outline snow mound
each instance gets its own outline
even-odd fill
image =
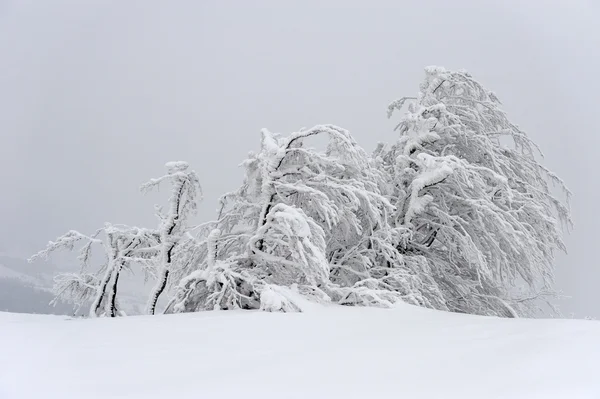
[[[301,313],[274,313],[255,311],[221,311],[149,317],[145,316],[110,319],[70,319],[63,317],[0,313],[0,399],[56,398],[144,398],[245,398],[395,398],[489,399],[494,398],[600,398],[600,381],[597,377],[600,364],[600,323],[594,321],[499,319],[446,313],[403,305],[394,309],[331,307],[312,306]],[[277,307],[284,293],[268,292],[271,307]]]

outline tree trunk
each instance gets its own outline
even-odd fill
[[[113,271],[112,276],[112,282],[111,286],[105,306],[105,311],[108,316],[112,317],[116,317],[116,300],[118,284],[119,277],[123,266],[122,261],[119,266]]]
[[[161,275],[158,280],[156,285],[151,294],[149,302],[147,308],[147,313],[154,316],[157,302],[159,297],[165,289],[167,283],[169,271],[166,267],[161,270]]]
[[[114,260],[110,259],[108,264],[107,269],[99,286],[97,291],[96,296],[90,308],[89,317],[97,317],[103,299],[105,295],[107,286],[112,276],[112,272],[114,268]]]

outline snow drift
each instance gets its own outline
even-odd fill
[[[600,361],[600,323],[594,321],[505,319],[447,313],[405,305],[392,309],[312,306],[301,313],[271,313],[256,311],[220,311],[158,316],[144,316],[123,318],[71,319],[64,317],[0,313],[0,399],[58,398],[129,398],[245,398],[412,398],[511,398],[600,398],[600,381],[597,377]]]

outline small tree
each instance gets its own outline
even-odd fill
[[[84,304],[91,302],[89,312],[89,317],[106,316],[113,317],[124,314],[120,308],[117,299],[119,276],[124,269],[130,271],[134,262],[148,267],[149,259],[157,253],[156,247],[159,242],[159,237],[154,231],[119,225],[106,224],[103,228],[98,230],[91,236],[85,235],[73,230],[48,243],[47,247],[30,258],[29,263],[41,257],[46,259],[54,252],[62,249],[73,250],[77,244],[82,243],[78,258],[80,265],[79,273],[68,273],[60,274],[56,277],[54,290],[57,297],[75,304],[79,310]],[[104,259],[99,267],[93,270],[92,262],[92,249],[94,245],[99,245],[103,250]]]
[[[168,181],[171,185],[171,195],[168,200],[168,210],[164,213],[161,208],[157,208],[157,215],[159,222],[158,233],[160,237],[160,248],[156,262],[156,286],[152,289],[147,306],[147,314],[154,314],[158,299],[167,286],[169,275],[174,267],[181,268],[188,262],[190,253],[181,252],[178,261],[174,262],[177,246],[188,239],[187,235],[189,226],[189,218],[197,211],[197,203],[202,196],[198,175],[193,171],[188,171],[189,165],[185,162],[170,162],[166,164],[167,174],[157,179],[152,179],[141,187],[142,192],[147,192],[159,186],[161,182]]]
[[[172,189],[168,208],[166,212],[157,206],[157,216],[159,220],[159,227],[155,230],[119,225],[107,224],[89,237],[76,231],[71,231],[60,237],[54,242],[49,242],[47,248],[33,256],[30,261],[41,257],[46,258],[53,252],[62,249],[73,250],[77,244],[82,243],[78,258],[81,265],[78,273],[66,273],[58,275],[55,279],[55,292],[58,298],[62,298],[76,304],[78,308],[91,301],[89,317],[104,316],[114,317],[123,313],[118,304],[117,294],[120,275],[123,270],[132,271],[132,264],[139,264],[146,275],[154,276],[157,282],[151,293],[148,303],[147,312],[153,315],[159,297],[167,286],[169,274],[173,271],[178,279],[193,264],[196,256],[195,240],[189,232],[189,218],[196,210],[197,202],[201,194],[198,176],[192,171],[188,171],[188,164],[184,162],[170,162],[166,164],[167,174],[157,179],[152,179],[140,187],[143,193],[159,186],[162,181],[170,181]],[[104,259],[99,268],[92,267],[92,247],[97,244],[103,249]]]

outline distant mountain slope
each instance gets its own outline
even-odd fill
[[[36,287],[48,289],[52,287],[53,281],[53,276],[59,271],[58,267],[50,262],[42,262],[40,261],[29,263],[24,259],[4,255],[0,255],[0,278],[8,278],[17,279],[35,285]]]
[[[63,314],[72,315],[74,306],[63,302],[54,307],[48,304],[55,297],[52,293],[53,279],[56,274],[69,269],[61,268],[50,262],[37,261],[29,264],[25,259],[0,254],[0,311],[23,313],[50,314]],[[121,299],[121,304],[127,314],[139,314],[143,312],[146,295],[141,281],[136,281],[130,278],[125,280],[120,286],[122,292]],[[83,314],[89,309],[82,309]]]
[[[38,262],[30,264],[25,260],[0,254],[0,310],[19,313],[52,314],[72,314],[73,306],[60,302],[55,306],[48,305],[54,296],[51,292],[53,281],[53,276],[57,271],[57,267],[50,263]]]
[[[20,313],[69,315],[73,314],[73,307],[68,304],[60,302],[55,306],[48,305],[55,296],[47,290],[37,288],[33,285],[27,282],[17,278],[0,278],[0,311]]]
[[[25,282],[32,283],[32,284],[37,282],[37,279],[21,272],[16,271],[0,263],[0,279],[16,279],[21,280]]]

